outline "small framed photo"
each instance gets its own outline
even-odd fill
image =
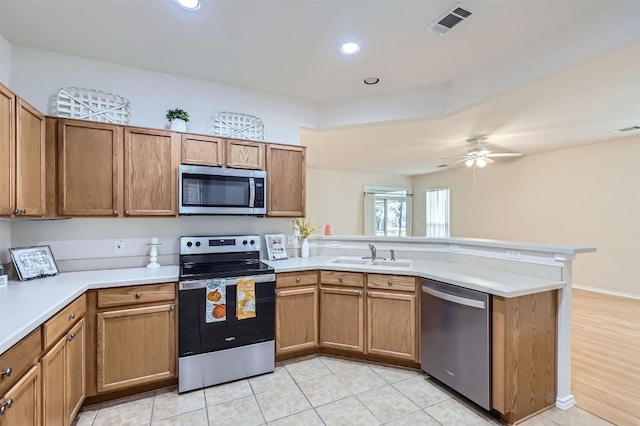
[[[16,248],[10,248],[9,251],[16,270],[21,281],[57,275],[58,269],[50,248],[47,244],[46,246],[39,246]]]

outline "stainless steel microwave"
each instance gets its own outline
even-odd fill
[[[266,214],[266,196],[267,184],[265,171],[246,170],[203,166],[180,165],[178,178],[179,184],[179,214],[186,215],[205,214],[218,215],[256,215],[261,216]]]

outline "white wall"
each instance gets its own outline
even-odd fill
[[[44,113],[55,115],[55,100],[59,89],[68,86],[97,89],[117,94],[126,98],[131,102],[131,120],[129,124],[155,128],[169,127],[165,115],[167,109],[179,107],[184,109],[191,115],[187,130],[197,133],[212,134],[212,119],[220,110],[250,114],[261,118],[265,127],[265,140],[272,142],[299,144],[301,126],[315,127],[315,107],[312,103],[209,82],[82,58],[16,46],[12,46],[11,54],[11,89]]]
[[[10,262],[11,259],[7,250],[11,245],[11,222],[7,220],[0,220],[0,264],[4,264]]]
[[[11,68],[11,55],[12,47],[10,43],[0,35],[0,82],[6,86],[10,86]]]
[[[597,248],[597,253],[578,256],[574,266],[574,284],[640,296],[640,135],[606,142],[524,157],[511,161],[499,161],[477,172],[477,184],[473,186],[472,170],[465,167],[414,177],[414,220],[419,225],[414,228],[414,235],[424,235],[425,211],[425,190],[429,188],[451,187],[451,236],[472,237],[554,244],[568,246],[591,246]]]
[[[316,233],[324,233],[324,224],[331,224],[333,233],[337,235],[363,235],[363,189],[364,185],[373,186],[402,187],[411,188],[412,179],[406,176],[327,170],[308,168],[306,177],[307,189],[306,195],[307,215],[313,225],[322,226]]]

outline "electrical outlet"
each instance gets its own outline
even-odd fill
[[[290,247],[294,247],[296,244],[297,239],[295,235],[287,235],[287,246]]]
[[[521,259],[521,252],[516,250],[508,250],[507,253],[507,258],[510,259],[518,260]]]
[[[459,252],[460,250],[460,246],[455,244],[451,244],[449,247],[449,251],[452,252]]]
[[[340,241],[332,240],[334,241],[330,241],[330,247],[340,247]]]
[[[124,253],[124,241],[122,240],[115,240],[114,249],[114,253],[117,254]]]

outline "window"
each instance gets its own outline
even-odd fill
[[[450,190],[447,188],[441,188],[439,189],[431,189],[426,191],[426,237],[450,237]]]
[[[393,188],[365,187],[364,225],[365,235],[388,236],[404,236],[411,235],[410,222],[411,197],[410,190],[405,188]]]

